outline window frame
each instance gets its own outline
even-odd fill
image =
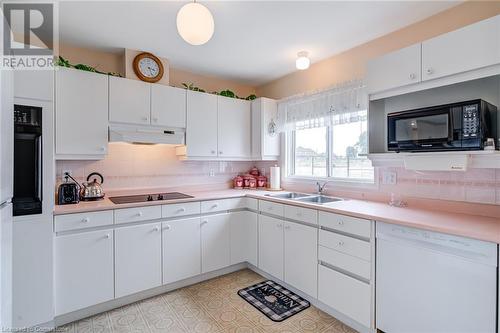
[[[331,176],[332,172],[332,151],[331,151],[333,143],[333,126],[326,126],[327,130],[327,154],[326,159],[327,173],[326,177],[311,176],[295,175],[295,151],[296,139],[295,130],[284,133],[284,147],[283,151],[285,158],[283,159],[282,166],[285,175],[284,180],[290,183],[307,183],[314,181],[328,182],[331,184],[342,187],[371,188],[378,188],[378,170],[374,166],[374,176],[372,180],[360,178],[335,177]],[[367,125],[367,132],[368,130],[368,123]]]

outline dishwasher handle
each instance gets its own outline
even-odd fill
[[[455,256],[472,261],[481,263],[492,266],[497,266],[497,248],[496,244],[463,237],[434,232],[418,229],[382,223],[377,223],[377,227],[376,236],[377,240],[384,240],[410,246]]]

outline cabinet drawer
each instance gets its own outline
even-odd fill
[[[189,202],[187,203],[165,205],[162,206],[162,217],[165,218],[190,215],[200,214],[200,202]]]
[[[357,257],[366,261],[371,261],[371,247],[369,242],[360,240],[350,237],[345,236],[324,230],[320,230],[319,239],[319,244],[321,245],[340,252]]]
[[[319,212],[319,225],[332,229],[351,234],[367,238],[370,238],[371,232],[371,221],[363,219],[342,215],[324,212]]]
[[[141,221],[159,219],[162,217],[162,208],[158,205],[159,206],[142,207],[122,209],[115,210],[115,224],[134,222]]]
[[[352,273],[356,275],[364,278],[370,280],[371,272],[371,266],[370,262],[339,252],[323,246],[319,246],[319,260],[328,264],[339,268]]]
[[[318,282],[318,299],[327,305],[351,318],[367,327],[371,327],[371,294],[370,285],[328,268],[320,265],[318,271],[319,275]]]
[[[240,198],[234,198],[217,200],[203,201],[201,203],[201,214],[206,213],[224,211],[230,210],[237,209],[247,208],[247,198],[242,197]]]
[[[63,215],[58,215],[54,217],[55,231],[58,232],[88,228],[114,224],[113,223],[113,210],[107,210],[109,211],[104,211]]]
[[[304,222],[316,225],[318,224],[318,214],[317,210],[300,207],[288,205],[284,205],[284,214],[285,218]]]
[[[284,205],[282,204],[277,203],[269,201],[259,200],[259,211],[261,212],[270,214],[278,216],[284,216]]]

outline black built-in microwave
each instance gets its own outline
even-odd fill
[[[483,150],[486,138],[493,138],[498,150],[497,107],[483,100],[474,100],[424,108],[391,113],[387,117],[387,139],[389,151],[440,151],[463,150]]]

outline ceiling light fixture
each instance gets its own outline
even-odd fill
[[[176,21],[178,33],[188,43],[194,45],[200,45],[204,44],[210,40],[214,32],[214,20],[212,15],[208,8],[201,4],[194,1],[185,5],[178,11]]]
[[[300,70],[305,70],[309,68],[310,64],[310,60],[308,57],[308,52],[304,51],[300,51],[302,52],[298,52],[296,62],[296,68]]]

